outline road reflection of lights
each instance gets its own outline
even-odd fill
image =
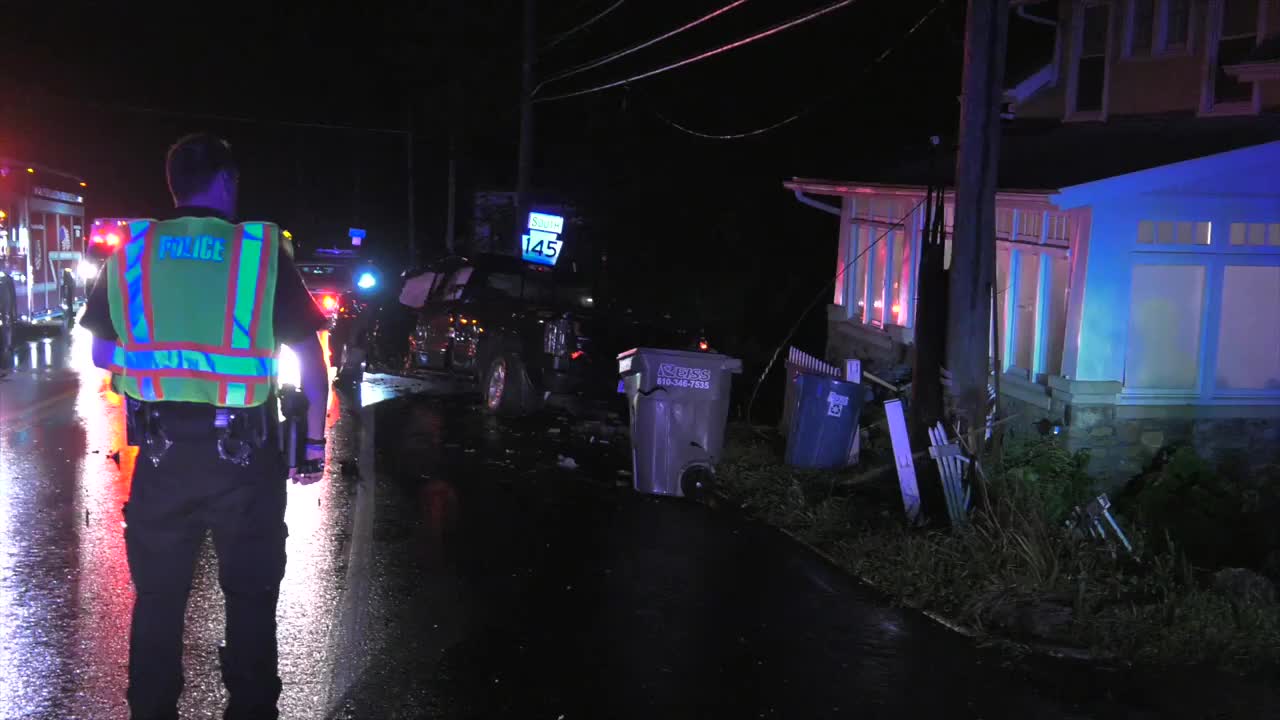
[[[111,391],[109,374],[93,367],[90,335],[79,327],[73,329],[69,353],[61,339],[47,345],[56,363],[49,372],[16,374],[0,389],[0,717],[123,717],[130,617],[133,598],[123,537],[126,524],[121,512],[128,495],[137,450],[125,447],[121,397]],[[368,603],[368,558],[361,560],[363,589],[356,598],[344,596],[344,566],[351,509],[337,460],[357,456],[372,467],[372,446],[355,447],[361,436],[357,427],[334,431],[328,477],[313,486],[289,485],[286,515],[288,560],[279,602],[280,668],[285,687],[280,702],[283,717],[323,717],[326,710],[322,676],[345,656],[359,656],[360,635],[335,646],[333,633],[348,611],[362,618]],[[187,634],[188,648],[211,648],[222,641],[224,620],[215,564],[206,552],[193,579]],[[219,703],[216,655],[198,650],[186,653],[187,690],[182,703],[184,714],[203,717],[210,705]],[[35,342],[30,349],[34,368],[40,354]],[[66,495],[51,498],[50,488]],[[111,458],[119,450],[119,465]]]
[[[80,466],[76,516],[89,518],[86,526],[80,529],[77,553],[79,580],[76,591],[79,650],[76,660],[79,667],[95,669],[83,676],[81,692],[93,709],[92,716],[112,716],[125,713],[119,691],[125,681],[122,663],[127,658],[129,629],[133,595],[124,542],[123,506],[128,497],[136,451],[126,446],[122,398],[111,390],[109,373],[93,366],[91,336],[80,327],[73,329],[68,364],[81,378],[74,411],[85,432],[88,454],[75,460]],[[109,455],[120,450],[118,467]]]
[[[113,528],[113,523],[86,502],[78,482],[90,439],[80,423],[105,418],[101,408],[78,408],[76,400],[93,387],[60,367],[52,367],[52,357],[63,358],[61,340],[28,343],[30,370],[38,369],[43,354],[47,372],[15,374],[0,393],[0,679],[0,717],[67,717],[61,702],[68,683],[73,681],[77,696],[93,695],[97,676],[113,674],[114,658],[100,656],[96,641],[75,642],[87,627],[98,633],[108,632],[107,623],[80,610],[79,595],[92,591],[80,583],[84,566],[99,565],[111,552],[88,539],[97,527]],[[105,608],[110,598],[93,601],[94,608]],[[113,711],[88,713],[100,717],[121,715]]]

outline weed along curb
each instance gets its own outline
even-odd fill
[[[988,633],[942,615],[930,609],[904,604],[902,605],[918,612],[936,623],[957,634],[978,641],[1029,651],[1052,658],[1112,665],[1119,668],[1133,665],[1113,656],[1092,652],[1076,647],[1038,642],[1021,641],[1001,635]],[[837,569],[853,577],[864,584],[875,589],[888,597],[893,597],[889,591],[863,575],[845,567],[828,553],[804,540],[795,533],[785,528],[772,526],[820,557]]]
[[[905,603],[899,604],[917,612],[950,631],[978,642],[983,642],[1057,659],[1076,661],[1126,668],[1133,665],[1113,656],[1091,652],[1080,648],[1040,642],[1030,642],[1017,640],[1001,635],[985,632],[926,608],[918,607]],[[887,598],[894,597],[890,591],[864,575],[848,568],[827,552],[807,541],[794,532],[786,528],[766,523],[822,559],[834,568],[883,594]],[[715,494],[718,501],[742,511],[748,510],[730,496],[720,491]],[[765,521],[748,512],[750,516],[761,522]]]
[[[1049,439],[1007,441],[1001,455],[985,463],[988,500],[958,529],[909,529],[903,519],[903,500],[891,474],[876,482],[848,483],[852,471],[804,470],[782,464],[776,443],[747,433],[732,436],[717,470],[717,497],[764,524],[782,531],[831,565],[885,596],[887,602],[911,608],[959,635],[1012,654],[1041,656],[1124,672],[1196,667],[1237,676],[1274,676],[1280,667],[1280,605],[1268,580],[1243,566],[1192,564],[1178,535],[1147,530],[1140,499],[1118,499],[1117,519],[1132,545],[1070,533],[1068,520],[1085,502],[1098,498],[1093,479],[1084,472],[1088,458],[1067,452]],[[1194,504],[1167,498],[1167,489],[1155,497],[1163,507],[1186,508]],[[1164,474],[1178,482],[1186,475],[1175,469]],[[1169,483],[1158,477],[1150,484],[1160,491]],[[876,448],[864,447],[864,461]]]
[[[887,590],[859,573],[847,569],[829,554],[817,547],[807,542],[793,532],[784,528],[775,528],[823,559],[833,567],[853,577],[862,583],[877,590],[887,597],[891,597]],[[920,608],[910,608],[919,612],[931,620],[953,632],[969,638],[978,639],[983,638],[984,634],[975,629],[949,619],[931,610]]]

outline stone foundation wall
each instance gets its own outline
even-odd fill
[[[1159,450],[1172,445],[1189,444],[1205,459],[1216,460],[1229,453],[1242,453],[1256,465],[1280,459],[1280,414],[1268,417],[1266,413],[1276,408],[1201,408],[1190,406],[1072,406],[1055,399],[1046,406],[1001,394],[1006,413],[1019,414],[1009,425],[1014,434],[1052,432],[1052,425],[1058,425],[1065,445],[1071,451],[1088,451],[1090,455],[1089,471],[1111,490],[1118,488],[1142,471]],[[1231,412],[1256,415],[1252,417],[1230,417]]]

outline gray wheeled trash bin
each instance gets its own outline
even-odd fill
[[[637,348],[618,355],[620,374],[623,378],[630,412],[634,487],[639,492],[673,496],[686,496],[685,481],[691,470],[712,471],[722,449],[728,414],[732,374],[742,372],[741,360],[717,354],[647,348]]]

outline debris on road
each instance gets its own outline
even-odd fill
[[[559,461],[558,464],[560,468],[568,470],[575,470],[579,467],[577,463],[573,458],[565,456],[558,456]]]

